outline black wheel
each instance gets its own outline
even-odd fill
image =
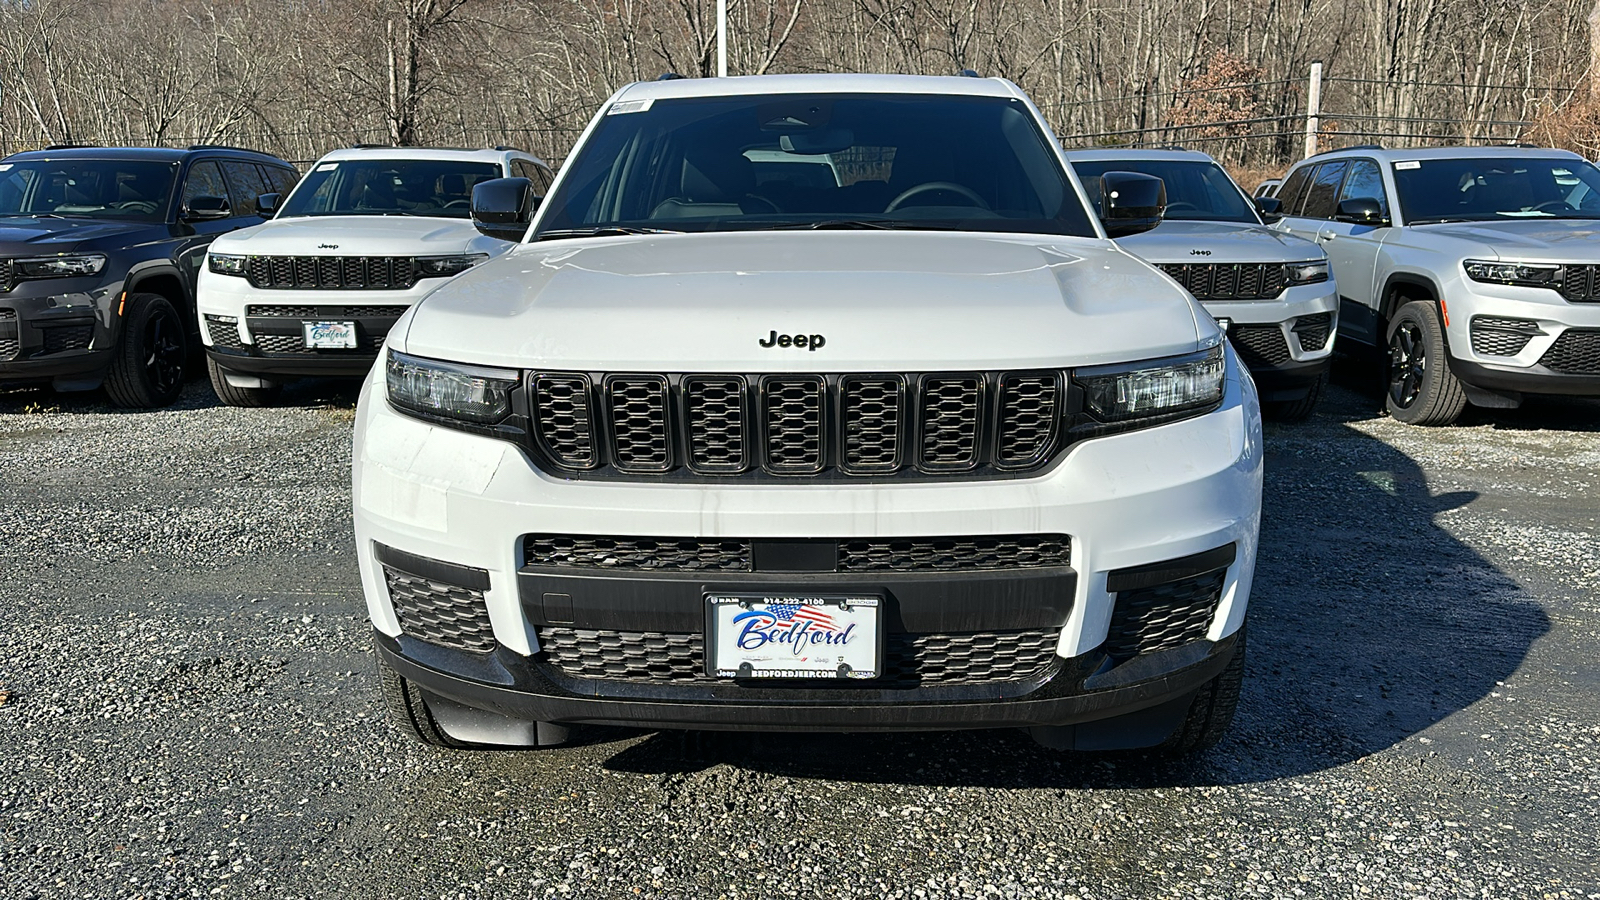
[[[177,311],[165,297],[156,294],[139,293],[129,295],[125,309],[122,334],[119,344],[115,349],[105,382],[105,391],[114,405],[126,408],[154,408],[169,405],[177,399],[182,390],[188,349],[186,328]]]
[[[1309,418],[1313,412],[1327,381],[1327,375],[1325,373],[1317,378],[1304,397],[1296,400],[1271,402],[1263,405],[1263,412],[1266,417],[1275,421],[1286,422],[1302,422]]]
[[[428,708],[420,690],[396,672],[379,657],[378,664],[381,691],[386,712],[390,720],[400,731],[429,746],[458,749],[468,749],[475,745],[452,739],[440,729]]]
[[[1212,747],[1221,740],[1230,726],[1237,707],[1243,678],[1246,649],[1246,630],[1242,625],[1237,634],[1233,655],[1224,671],[1202,687],[1195,697],[1184,722],[1156,751],[1163,755],[1177,757],[1191,755]]]
[[[212,359],[208,357],[206,362],[209,377],[215,393],[224,404],[235,407],[256,408],[268,406],[275,402],[281,391],[281,386],[276,384],[270,387],[262,388],[237,387],[228,383],[225,370]]]
[[[1449,425],[1457,419],[1467,404],[1466,393],[1449,368],[1444,335],[1434,304],[1429,301],[1412,301],[1401,307],[1388,326],[1388,381],[1386,409],[1397,421],[1422,426]]]

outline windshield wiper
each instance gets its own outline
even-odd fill
[[[1454,223],[1460,223],[1481,222],[1487,220],[1464,218],[1436,217],[1438,218],[1426,218],[1414,219],[1407,223],[1409,225],[1420,225]]]
[[[539,233],[534,239],[539,241],[565,238],[665,234],[682,234],[678,230],[610,225],[552,230]]]
[[[928,221],[877,219],[833,219],[806,223],[798,222],[773,224],[760,227],[773,230],[949,230],[954,226]]]

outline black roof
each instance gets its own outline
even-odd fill
[[[23,151],[4,158],[9,161],[22,161],[46,159],[106,159],[164,161],[176,163],[196,155],[244,157],[261,162],[269,162],[286,165],[286,161],[263,152],[244,149],[204,146],[188,148],[142,147],[97,147],[77,146],[31,151]]]

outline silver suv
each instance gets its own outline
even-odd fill
[[[1388,411],[1399,421],[1425,426],[1453,423],[1467,405],[1515,408],[1525,393],[1600,396],[1600,170],[1575,154],[1557,150],[1513,147],[1388,150],[1368,146],[1317,155],[1292,168],[1278,194],[1284,217],[1276,227],[1320,243],[1330,259],[1340,291],[1340,339],[1388,350]]]

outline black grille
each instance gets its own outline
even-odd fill
[[[207,327],[212,339],[213,346],[227,348],[242,349],[244,345],[240,337],[237,320],[230,317],[223,317],[207,314],[206,319]]]
[[[405,305],[298,305],[288,306],[266,305],[249,305],[246,312],[248,317],[272,317],[308,319],[398,318],[410,308]]]
[[[1070,538],[1060,534],[1025,534],[952,538],[929,537],[850,539],[837,540],[836,572],[941,572],[1070,566]],[[752,548],[758,539],[738,538],[692,538],[531,534],[524,536],[524,562],[530,566],[588,568],[645,571],[755,571]]]
[[[1474,352],[1484,355],[1503,356],[1513,356],[1521,352],[1535,335],[1542,332],[1536,321],[1484,316],[1476,316],[1471,321],[1471,341]]]
[[[975,476],[1031,470],[1047,463],[1063,442],[1066,391],[1062,372],[800,375],[653,375],[541,372],[530,375],[534,440],[544,461],[564,471],[596,470],[600,477],[677,473],[675,477],[724,476],[760,471],[772,475],[815,475],[830,470],[852,476],[893,475],[903,472]]]
[[[389,595],[403,632],[422,641],[456,649],[478,652],[493,651],[496,643],[482,592],[457,585],[413,575],[385,565],[383,569]]]
[[[1036,677],[1053,664],[1059,635],[1055,630],[930,634],[885,633],[882,676],[875,680],[849,683],[865,687],[906,687],[1014,682]],[[546,626],[538,631],[542,660],[568,677],[599,680],[672,684],[714,683],[720,680],[705,674],[703,635],[589,630]]]
[[[247,277],[253,287],[264,289],[337,289],[402,290],[412,288],[418,279],[416,263],[411,257],[251,256],[247,262]]]
[[[9,292],[14,286],[13,273],[14,275],[14,265],[13,260],[6,258],[0,258],[0,293]]]
[[[1554,371],[1566,374],[1600,374],[1600,330],[1586,330],[1570,329],[1563,332],[1541,358],[1540,363]]]
[[[1170,263],[1160,265],[1163,270],[1199,300],[1263,300],[1276,298],[1284,291],[1286,281],[1283,264],[1273,263]]]
[[[713,539],[625,537],[599,537],[547,534],[531,534],[524,537],[525,565],[648,571],[752,571],[751,541],[739,539]]]
[[[1250,368],[1269,367],[1283,364],[1291,359],[1290,350],[1279,325],[1244,325],[1234,324],[1228,331],[1228,336],[1241,360]]]
[[[1600,265],[1593,264],[1583,265],[1570,264],[1565,266],[1565,272],[1561,287],[1561,292],[1564,298],[1573,302],[1587,302],[1600,301]]]
[[[1103,648],[1113,657],[1123,658],[1169,649],[1204,638],[1210,626],[1223,585],[1226,569],[1220,570],[1181,580],[1117,594],[1107,639]]]
[[[48,354],[88,348],[93,336],[93,324],[58,326],[41,329],[44,352]]]
[[[20,351],[20,336],[17,315],[14,309],[0,309],[0,360],[8,360],[14,358]]]
[[[339,354],[372,353],[376,352],[377,344],[373,337],[357,327],[357,346],[354,350],[348,349],[340,349],[334,350],[306,347],[303,334],[260,333],[256,332],[253,336],[254,344],[259,352],[265,354]]]
[[[1332,323],[1332,313],[1320,313],[1297,318],[1292,328],[1297,337],[1303,352],[1313,352],[1322,350],[1326,345],[1329,337]]]
[[[838,542],[838,570],[849,572],[888,571],[945,571],[1011,569],[1070,565],[1070,541],[1066,536],[1044,534],[967,538],[848,539]]]

